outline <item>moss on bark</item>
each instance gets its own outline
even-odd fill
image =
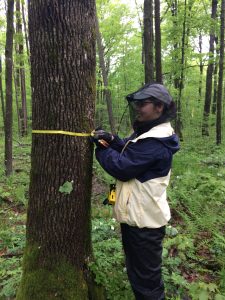
[[[69,263],[64,260],[55,260],[51,259],[47,260],[43,263],[40,263],[39,258],[39,253],[40,249],[36,246],[27,246],[25,252],[23,260],[23,274],[19,289],[17,293],[16,300],[50,300],[54,299],[67,300],[85,300],[89,299],[96,300],[102,300],[106,299],[104,289],[96,285],[93,281],[91,276],[84,275],[84,271],[77,269]]]
[[[39,249],[35,246],[36,247],[27,247],[24,257],[23,267],[24,269],[23,275],[19,289],[17,295],[17,300],[41,300],[39,299],[45,300],[58,299],[63,300],[88,299],[88,288],[85,280],[81,270],[77,270],[71,265],[69,263],[62,260],[54,263],[52,259],[49,261],[45,261],[44,265],[38,263],[39,254],[38,256]]]

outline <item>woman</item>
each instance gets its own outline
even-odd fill
[[[147,84],[142,88],[126,97],[131,107],[134,111],[135,119],[133,126],[134,132],[129,138],[122,140],[118,137],[101,130],[95,131],[96,153],[96,157],[101,166],[112,176],[117,179],[116,186],[116,203],[114,207],[115,218],[121,223],[121,229],[123,246],[126,258],[126,266],[129,280],[137,300],[158,300],[165,299],[164,288],[161,273],[162,251],[162,242],[165,235],[165,226],[170,218],[170,211],[166,195],[166,189],[169,183],[172,160],[172,155],[179,150],[178,138],[171,127],[170,120],[174,118],[176,114],[175,105],[170,95],[165,87],[160,84],[154,83],[152,84]]]

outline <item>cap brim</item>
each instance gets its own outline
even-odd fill
[[[170,104],[172,100],[172,98],[167,90],[163,85],[159,84],[148,84],[139,90],[133,93],[128,95],[126,98],[128,101],[139,101],[148,99],[152,97],[153,97],[162,102],[166,104]]]
[[[144,100],[148,99],[152,96],[147,95],[144,93],[140,92],[140,93],[134,95],[134,94],[129,95],[125,98],[129,101]]]

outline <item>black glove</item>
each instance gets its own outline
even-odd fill
[[[114,138],[114,136],[112,134],[105,131],[101,129],[98,128],[92,132],[91,141],[95,143],[96,145],[96,146],[100,147],[105,148],[109,147],[110,144]]]
[[[112,134],[105,131],[101,129],[97,129],[99,130],[95,130],[93,133],[93,137],[98,140],[103,140],[107,142],[109,144],[111,143],[114,138],[114,136]]]

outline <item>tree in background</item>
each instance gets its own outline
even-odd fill
[[[87,264],[91,258],[91,232],[90,207],[92,168],[92,147],[88,137],[75,137],[57,134],[35,134],[32,140],[31,171],[27,224],[27,242],[24,257],[22,281],[17,296],[18,300],[43,299],[70,299],[77,300],[88,299],[88,288],[89,276]],[[91,0],[55,1],[47,0],[30,0],[29,5],[29,32],[31,57],[32,99],[33,129],[40,130],[62,130],[76,132],[90,132],[93,128],[95,88],[95,1]],[[91,295],[90,299],[96,299]],[[102,299],[99,295],[97,299]]]
[[[177,66],[179,64],[178,49],[178,40],[179,36],[177,31],[178,23],[178,5],[177,0],[171,2],[170,8],[172,19],[172,31],[168,38],[171,38],[172,40],[173,46],[172,44],[173,49],[171,57],[172,62],[171,71],[171,77],[173,78],[174,84],[175,89],[178,89],[179,85],[179,74]]]
[[[162,83],[163,82],[162,77],[162,72],[161,53],[161,40],[160,17],[160,1],[158,0],[156,0],[154,1],[155,5],[155,60],[156,82]]]
[[[224,55],[224,39],[225,13],[225,0],[221,0],[221,10],[220,23],[221,21],[220,28],[220,50],[219,65],[219,69],[218,88],[217,97],[217,101],[216,128],[216,141],[217,145],[221,144],[221,136],[222,130],[221,126],[222,114],[222,105],[223,85],[223,75]]]
[[[199,68],[200,72],[199,85],[199,90],[198,88],[199,94],[199,101],[201,101],[202,93],[202,85],[203,77],[204,65],[202,57],[202,53],[203,39],[202,32],[200,31],[198,39],[199,43],[199,51],[200,57]]]
[[[24,58],[25,60],[24,51],[23,33],[22,26],[22,9],[21,0],[16,0],[16,23],[15,46],[15,62],[14,66],[15,74],[15,87],[17,98],[17,112],[19,128],[19,134],[23,136],[28,134],[27,133],[27,107],[26,86],[25,69],[25,65]]]
[[[6,177],[12,174],[13,167],[12,164],[12,127],[13,113],[12,104],[13,100],[12,91],[12,82],[13,82],[12,78],[13,56],[13,33],[14,29],[13,24],[14,4],[14,0],[8,0],[7,5],[8,3],[7,10],[7,30],[6,35],[5,58],[5,82],[6,90],[5,121],[5,165]]]
[[[1,102],[2,114],[3,120],[3,124],[5,124],[5,108],[4,95],[3,91],[2,76],[2,58],[0,55],[0,92]]]
[[[30,63],[30,57],[29,42],[28,37],[27,26],[26,17],[27,11],[26,13],[25,8],[24,1],[22,0],[21,4],[22,6],[22,16],[24,31],[25,38],[26,50],[27,55],[28,63]]]
[[[144,38],[144,56],[145,76],[145,83],[154,81],[154,60],[153,33],[153,1],[151,0],[144,0],[144,34],[143,32]]]
[[[177,133],[181,140],[183,140],[182,127],[183,127],[182,122],[182,91],[184,87],[185,63],[186,45],[186,41],[187,37],[186,32],[187,34],[187,13],[188,15],[187,9],[188,11],[187,5],[187,1],[185,0],[184,3],[184,14],[182,28],[181,50],[180,67],[178,86],[178,97],[176,102],[177,106],[177,116],[175,122],[175,129]]]
[[[209,123],[208,125],[211,105],[212,91],[212,83],[214,68],[215,63],[214,60],[214,53],[215,33],[215,22],[217,15],[217,0],[212,0],[211,17],[212,20],[210,33],[209,48],[209,55],[207,71],[206,80],[206,86],[205,99],[203,115],[202,130],[202,135],[204,135],[208,136],[209,134]]]
[[[128,5],[123,4],[118,1],[101,1],[97,0],[97,6],[99,27],[101,34],[102,48],[103,46],[105,67],[108,80],[108,89],[110,92],[112,100],[112,107],[116,130],[118,129],[127,131],[130,127],[130,122],[124,96],[134,89],[137,89],[143,82],[144,73],[141,61],[141,54],[142,46],[140,42],[141,34],[140,29],[135,27],[135,22],[133,22],[136,15],[136,13],[131,12]],[[96,120],[96,125],[101,125],[109,130],[110,130],[107,106],[104,97],[104,86],[102,74],[99,66],[97,74],[98,81],[97,82]],[[98,50],[97,55],[98,62],[100,61],[99,52]],[[122,116],[126,112],[121,125]]]
[[[112,105],[112,101],[111,92],[108,85],[108,76],[106,68],[105,58],[104,49],[102,41],[101,33],[99,27],[98,18],[96,15],[96,34],[98,51],[99,63],[100,68],[103,81],[103,95],[106,100],[108,115],[111,132],[114,134],[116,133],[115,124],[115,120],[113,114]]]
[[[213,76],[213,98],[211,111],[214,115],[216,114],[217,96],[218,78],[218,69],[219,53],[218,40],[218,36],[215,36],[215,46],[216,50],[215,55],[215,64]]]

